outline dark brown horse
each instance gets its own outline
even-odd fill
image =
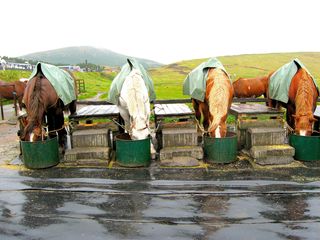
[[[204,102],[194,99],[192,99],[193,106],[195,110],[196,119],[198,120],[199,124],[200,124],[201,115],[203,118],[203,130],[208,132],[211,137],[225,137],[227,132],[226,119],[227,121],[227,115],[231,105],[233,96],[233,88],[229,78],[225,72],[218,68],[210,68],[208,71],[208,76],[206,82],[206,89]],[[201,125],[198,126],[202,129]]]
[[[19,81],[9,82],[5,82],[0,80],[0,98],[4,98],[9,100],[13,100],[14,98],[14,91],[16,94],[16,98],[18,102],[20,109],[22,108],[22,100],[25,88],[26,88],[26,83],[24,82]]]
[[[268,81],[268,76],[262,76],[264,77],[248,78],[240,78],[233,82],[234,94],[235,97],[240,98],[258,97],[262,96],[267,97]]]
[[[304,68],[299,68],[297,72],[292,79],[290,85],[288,95],[289,99],[287,104],[282,103],[278,101],[273,100],[269,101],[269,107],[278,107],[282,106],[287,109],[286,114],[287,122],[290,127],[294,129],[295,133],[299,135],[308,136],[312,134],[313,129],[313,125],[316,120],[313,115],[313,113],[316,107],[316,102],[319,95],[318,91],[314,83],[312,78]]]
[[[47,78],[39,71],[36,76],[31,79],[27,84],[23,98],[24,105],[27,113],[24,129],[21,135],[21,139],[25,141],[37,141],[46,137],[46,133],[49,133],[49,137],[54,137],[58,132],[59,145],[65,149],[66,145],[66,131],[64,127],[64,118],[63,111],[69,109],[71,114],[76,113],[76,100],[65,106],[62,101],[58,96],[55,90]],[[48,128],[48,132],[44,131],[43,124],[46,124]]]

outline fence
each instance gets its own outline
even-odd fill
[[[86,91],[85,88],[85,83],[84,79],[76,79],[77,93],[80,94],[85,92]]]

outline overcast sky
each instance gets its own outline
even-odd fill
[[[170,63],[182,60],[228,55],[276,52],[311,51],[320,51],[320,0],[169,0],[5,0],[0,3],[1,22],[0,31],[0,56],[4,55],[13,57],[35,52],[73,46],[90,46],[107,49],[120,53],[132,56],[150,59],[164,63]]]

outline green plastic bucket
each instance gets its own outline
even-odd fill
[[[141,140],[131,140],[129,135],[126,133],[122,134],[120,134],[115,137],[116,145],[116,160],[120,166],[129,167],[146,167],[150,165],[150,138],[148,138]]]
[[[292,135],[289,135],[289,144],[293,147],[295,148],[295,153],[294,157],[296,160],[309,161],[315,161],[320,160],[320,137],[319,135],[315,136],[302,136],[294,134],[290,134]]]
[[[216,163],[229,163],[235,161],[237,156],[237,137],[236,133],[230,132],[228,132],[225,138],[215,138],[207,136],[204,136],[204,158],[207,162]]]
[[[51,167],[57,165],[59,162],[59,148],[58,144],[57,137],[49,139],[48,139],[44,141],[28,142],[30,141],[20,141],[24,165],[28,168],[33,169],[39,169]]]

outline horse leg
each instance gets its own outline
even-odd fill
[[[118,117],[118,122],[120,126],[124,126],[125,124],[125,122],[120,113]],[[118,125],[118,129],[120,134],[125,133],[125,129],[123,127],[119,127]]]
[[[121,126],[119,129],[119,132],[124,134],[125,130],[128,131],[130,130],[130,116],[128,110],[126,109],[122,106],[118,106],[119,112],[120,113],[119,120],[120,125],[123,126],[123,124],[125,129],[124,130]]]
[[[62,149],[62,154],[64,154],[66,149],[67,149],[67,134],[66,129],[62,126],[64,126],[64,119],[63,112],[57,116],[56,119],[57,119],[56,124],[56,129],[58,129],[58,135],[59,145]]]
[[[201,116],[201,112],[199,110],[199,104],[197,100],[193,99],[192,98],[192,102],[195,113],[195,116],[198,121],[199,122],[200,122]]]
[[[72,101],[69,105],[70,116],[71,115],[72,115],[76,113],[76,100]]]
[[[294,113],[295,115],[295,105],[291,103],[290,104],[290,99],[287,105],[286,115],[286,119],[289,126],[293,129],[295,129],[295,120],[293,116]]]
[[[206,103],[202,104],[201,107],[200,112],[201,110],[203,117],[203,126],[206,131],[207,131],[210,124],[210,118],[209,105]]]
[[[151,142],[150,143],[150,147],[151,159],[155,159],[156,157],[156,152],[153,142],[152,144],[152,140],[150,140]]]
[[[265,103],[268,108],[269,104],[268,94],[266,92],[264,93],[263,94],[264,98],[267,99]]]
[[[62,154],[64,154],[67,147],[67,133],[64,127],[63,128],[64,122],[64,116],[62,111],[58,111],[60,112],[58,113],[55,111],[48,111],[47,116],[47,121],[49,133],[49,137],[52,138],[57,136],[58,133],[58,140],[59,146],[62,150]]]
[[[202,115],[206,112],[203,111],[204,106],[203,108],[204,103],[197,101],[199,100],[192,99],[192,101],[193,107],[195,111],[195,115],[198,125],[197,124],[197,129],[200,130],[199,128],[201,127],[201,119]],[[207,128],[209,124],[207,119],[203,119],[203,123],[202,124],[205,130]]]
[[[18,112],[22,110],[22,100],[23,96],[20,96],[20,98],[19,96],[17,100],[18,102],[19,109],[18,110],[17,108]]]

